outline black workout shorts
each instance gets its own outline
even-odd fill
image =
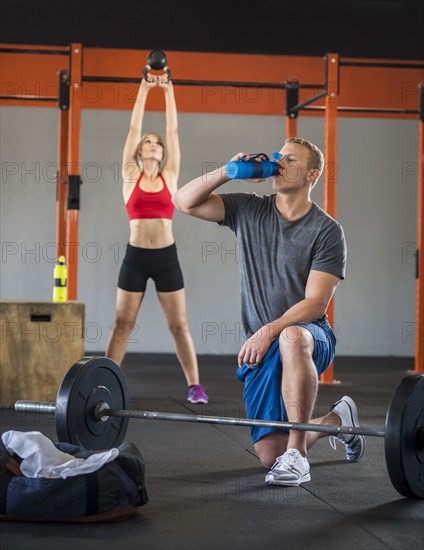
[[[118,287],[126,291],[133,292],[144,292],[149,278],[153,278],[157,292],[170,292],[179,290],[184,288],[184,281],[177,254],[177,249],[175,243],[167,247],[159,249],[150,249],[135,247],[129,244],[127,246],[125,256],[119,274],[118,283]]]

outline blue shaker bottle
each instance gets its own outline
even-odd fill
[[[279,174],[278,163],[270,161],[268,156],[262,153],[259,154],[256,154],[248,160],[244,157],[237,161],[231,161],[227,164],[226,169],[227,176],[231,179],[241,179],[266,178]],[[265,159],[260,162],[253,160],[259,156],[265,157]]]

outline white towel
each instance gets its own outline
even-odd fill
[[[69,454],[59,451],[55,446],[52,441],[38,431],[22,432],[11,430],[2,434],[2,441],[7,450],[19,456],[22,460],[20,467],[22,474],[27,477],[38,478],[64,478],[90,473],[99,469],[105,464],[115,459],[119,454],[119,450],[115,448],[91,455],[87,459],[77,458]]]

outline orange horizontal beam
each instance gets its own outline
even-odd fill
[[[33,45],[17,44],[1,43],[0,46],[2,48],[25,50],[43,50],[47,51],[62,50],[69,51],[69,46],[57,45],[58,46],[50,45]]]
[[[325,79],[324,57],[316,57],[167,51],[168,65],[172,72],[172,78],[177,80],[240,81],[268,83],[283,83],[287,80],[299,80],[301,84],[323,84]],[[349,67],[341,66],[339,106],[404,109],[416,111],[418,83],[424,78],[424,71],[420,69]],[[281,89],[271,89],[201,86],[176,86],[175,91],[179,112],[224,113],[268,115],[283,115],[285,106],[285,91]],[[1,80],[1,95],[37,95],[44,98],[58,96],[58,70],[69,68],[69,55],[19,54],[1,52],[0,59],[2,69]],[[140,78],[149,51],[101,48],[84,48],[83,63],[83,76]],[[131,110],[137,89],[137,84],[127,83],[113,83],[83,82],[81,97],[81,108],[124,110]],[[340,117],[383,118],[417,118],[414,114],[340,112]],[[38,106],[48,107],[55,106],[54,101],[1,100],[1,105]],[[160,111],[164,110],[163,94],[155,90],[149,96],[147,110]],[[303,101],[319,93],[319,89],[300,89],[299,102]],[[400,63],[400,60],[389,60],[346,58],[341,61]],[[27,48],[53,50],[64,46],[32,46],[4,45],[0,47]],[[301,111],[301,116],[324,116],[322,111]],[[312,105],[323,107],[323,99]],[[420,62],[404,60],[410,65]]]
[[[52,55],[21,53],[10,53],[0,52],[1,79],[0,82],[0,96],[24,96],[35,97],[43,101],[35,101],[25,100],[21,101],[13,100],[2,100],[2,105],[17,105],[55,107],[57,103],[45,100],[49,98],[55,98],[59,96],[58,81],[58,74],[61,69],[68,69],[69,63],[69,56],[65,53],[62,55]],[[23,50],[28,48],[20,48],[14,45],[14,49],[21,49]],[[6,47],[2,43],[1,48]],[[38,46],[33,49],[39,49]],[[51,50],[52,48],[44,49]]]

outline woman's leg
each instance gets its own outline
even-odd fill
[[[158,297],[166,318],[170,332],[173,338],[177,357],[183,370],[188,386],[199,384],[198,364],[194,346],[188,325],[186,314],[185,293],[184,289],[172,292],[157,292]]]
[[[114,327],[107,346],[106,356],[110,358],[118,364],[121,365],[127,349],[128,344],[128,340],[134,328],[138,312],[144,296],[144,292],[130,292],[117,288],[116,311],[116,318]]]

